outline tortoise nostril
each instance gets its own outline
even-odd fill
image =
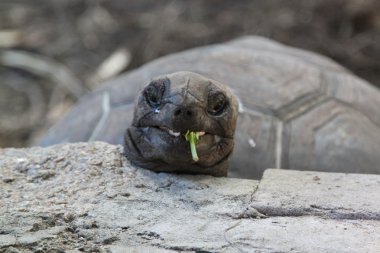
[[[173,115],[174,117],[179,118],[185,119],[189,119],[193,118],[194,114],[194,113],[191,109],[183,108],[178,108],[174,110]]]

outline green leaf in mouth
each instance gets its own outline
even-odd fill
[[[196,163],[199,159],[199,158],[197,154],[196,148],[196,144],[198,144],[199,140],[199,136],[201,132],[192,132],[188,130],[185,135],[185,139],[190,143],[191,152],[192,156],[192,158]]]

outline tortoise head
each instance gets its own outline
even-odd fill
[[[238,103],[236,98],[226,86],[216,81],[191,72],[177,72],[172,74],[155,78],[144,88],[138,98],[131,126],[127,129],[124,137],[125,143],[124,150],[127,157],[133,164],[156,171],[189,173],[194,174],[208,174],[216,176],[227,176],[228,158],[233,150],[234,142],[234,134],[236,126],[238,111]],[[185,135],[188,131],[195,132],[200,132],[199,143],[195,146],[200,160],[194,161],[192,157],[189,142],[185,140]]]

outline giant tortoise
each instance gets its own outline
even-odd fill
[[[151,85],[169,85],[171,81],[184,88],[190,81],[196,83],[201,80],[202,85],[194,84],[195,89],[201,90],[210,83],[226,84],[237,98],[232,106],[239,106],[236,130],[234,137],[235,147],[229,162],[229,176],[244,178],[258,178],[266,168],[275,168],[356,173],[380,173],[380,91],[327,58],[310,52],[285,46],[264,38],[249,36],[221,44],[202,47],[162,57],[104,84],[101,88],[83,97],[73,109],[45,135],[39,144],[43,146],[67,142],[103,141],[115,144],[124,144],[124,134],[131,125],[136,104],[135,118],[140,113],[141,99]],[[140,152],[165,152],[156,147],[142,146]],[[138,162],[135,164],[155,168],[151,163]],[[233,124],[224,121],[218,123],[222,129],[224,124],[231,124],[228,128],[234,128]],[[188,148],[186,162],[196,164],[189,160],[190,148]],[[182,151],[171,149],[169,156]],[[155,105],[157,98],[153,97],[150,106]],[[132,154],[129,158],[139,160]],[[151,111],[159,112],[159,107]],[[183,131],[180,138],[185,139]],[[191,124],[191,118],[186,124]]]

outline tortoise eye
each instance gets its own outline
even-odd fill
[[[217,93],[209,95],[208,100],[208,113],[214,116],[218,116],[222,114],[226,109],[228,105],[228,102],[224,94],[220,92],[218,93]]]
[[[145,98],[150,107],[155,108],[159,107],[162,98],[165,90],[165,86],[161,84],[156,82],[152,82],[152,83],[148,85],[144,92]]]

